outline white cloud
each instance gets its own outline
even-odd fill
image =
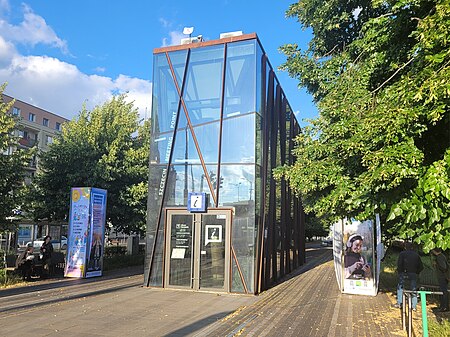
[[[12,61],[13,57],[17,54],[16,49],[13,44],[5,40],[0,36],[0,68],[8,65]]]
[[[103,73],[106,71],[106,68],[102,67],[97,67],[93,70],[96,72]]]
[[[134,101],[142,117],[148,117],[151,110],[151,82],[121,75],[116,80],[108,77],[95,75],[87,75],[83,73],[75,66],[50,57],[40,56],[27,56],[15,55],[8,67],[0,68],[0,78],[5,78],[8,82],[6,93],[14,97],[70,119],[76,116],[81,109],[84,101],[88,109],[92,109],[95,105],[100,105],[111,98],[114,93],[128,93],[128,101]]]
[[[181,41],[181,39],[187,37],[182,32],[176,31],[172,31],[170,32],[169,33],[169,38],[163,38],[162,43],[162,47],[174,45],[179,45]]]
[[[26,42],[33,46],[38,43],[43,43],[65,49],[66,43],[58,37],[51,28],[46,25],[44,19],[32,13],[31,8],[25,7],[25,19],[20,25],[16,26],[0,19],[0,83],[8,82],[5,93],[11,96],[69,119],[76,117],[85,101],[88,110],[110,99],[114,93],[128,93],[128,101],[134,101],[142,117],[148,117],[151,109],[152,86],[150,81],[120,75],[115,79],[106,76],[88,75],[80,71],[76,66],[52,57],[44,56],[27,56],[19,54],[14,43],[22,43],[21,38],[26,39],[25,33],[35,28],[40,31],[31,35]],[[0,0],[0,6],[8,5],[8,1]],[[100,72],[105,69],[100,68],[96,70]]]
[[[67,42],[59,38],[50,26],[48,26],[45,20],[40,16],[35,14],[30,7],[24,4],[24,20],[18,25],[13,25],[4,20],[0,20],[0,32],[3,37],[8,40],[15,43],[19,43],[32,46],[33,47],[38,44],[43,44],[58,48],[64,53],[68,54]]]

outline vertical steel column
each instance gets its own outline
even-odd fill
[[[151,254],[150,256],[149,267],[146,286],[148,287],[150,284],[153,267],[154,257],[156,249],[162,214],[163,212],[165,196],[169,179],[167,175],[166,183],[165,182],[161,198],[162,198],[158,216],[158,221],[156,226],[155,235],[153,242]],[[178,104],[177,111],[177,115],[175,123],[172,144],[175,144],[177,130],[181,105],[181,94]],[[182,94],[184,90],[187,71],[189,63],[190,53],[190,48],[187,54],[185,71],[183,76],[183,80],[182,84],[181,93]],[[170,59],[170,58],[167,52],[165,54],[168,61],[169,67],[171,68],[173,80],[178,88],[178,85],[176,79]],[[172,146],[166,170],[168,176],[170,169],[170,167],[174,150],[174,146]],[[163,262],[164,260],[164,254],[163,255]]]
[[[265,263],[264,259],[268,257],[265,253],[265,238],[264,236],[266,224],[265,218],[266,208],[266,191],[267,169],[267,160],[266,156],[267,152],[267,137],[266,132],[267,126],[267,113],[266,94],[267,90],[266,67],[266,56],[264,53],[261,58],[261,105],[262,120],[261,131],[261,159],[260,204],[260,226],[258,227],[259,241],[260,242],[259,249],[259,260],[257,263],[259,269],[258,276],[258,289],[258,294],[266,287],[265,276]],[[256,181],[255,183],[255,189],[256,187]]]
[[[225,42],[224,49],[223,65],[222,78],[222,88],[220,102],[220,118],[219,133],[218,156],[217,176],[216,191],[216,198],[215,207],[218,207],[220,191],[220,184],[221,162],[222,135],[223,129],[223,115],[225,96],[226,71],[227,57],[227,48],[228,44]]]

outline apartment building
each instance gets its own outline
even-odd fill
[[[19,116],[19,128],[15,131],[16,135],[20,137],[19,146],[25,148],[29,148],[36,145],[39,150],[44,152],[48,150],[49,146],[53,141],[55,137],[61,130],[62,124],[69,121],[67,119],[45,110],[16,99],[10,113],[15,116]],[[36,156],[30,163],[28,170],[30,178],[32,178],[38,168],[38,160]],[[3,95],[3,101],[7,103],[15,99],[12,97],[4,94]],[[10,152],[16,150],[11,148],[7,151]]]

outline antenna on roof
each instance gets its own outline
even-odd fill
[[[193,33],[194,29],[194,27],[184,27],[183,32],[183,34],[188,35],[189,35],[189,38],[191,38],[191,34]]]

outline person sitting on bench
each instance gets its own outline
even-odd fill
[[[22,274],[22,279],[25,280],[30,281],[31,279],[31,275],[33,267],[34,259],[33,250],[34,250],[32,246],[27,246],[27,248],[23,252],[18,255],[16,262],[16,267]]]

